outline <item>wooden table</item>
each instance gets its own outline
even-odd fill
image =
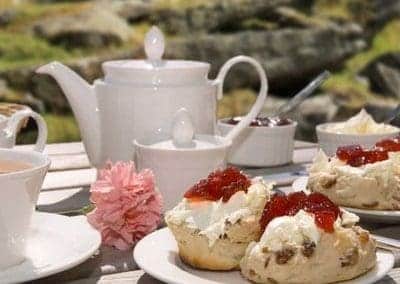
[[[80,209],[89,203],[89,184],[95,180],[96,170],[91,168],[82,143],[66,143],[62,144],[49,144],[46,149],[52,161],[50,171],[46,177],[38,203],[38,211],[62,214],[72,216],[80,214]],[[34,283],[71,283],[75,284],[98,283],[115,283],[119,284],[130,283],[150,284],[161,283],[139,269],[132,258],[132,251],[123,252],[107,247],[101,247],[98,253],[84,263],[70,270],[33,282]],[[294,164],[286,166],[266,169],[245,169],[250,175],[262,175],[268,180],[278,181],[279,189],[284,191],[289,189],[291,182],[299,176],[305,175],[307,166],[317,152],[316,144],[297,141],[295,145]],[[379,284],[400,283],[400,267],[392,270]],[[17,147],[21,149],[30,149],[31,145]]]

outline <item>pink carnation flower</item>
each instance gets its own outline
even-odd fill
[[[87,215],[89,223],[101,233],[103,244],[116,247],[121,250],[126,250],[130,248],[138,241],[148,234],[156,229],[160,223],[162,210],[162,202],[160,194],[155,189],[155,183],[154,176],[151,170],[144,170],[139,173],[137,173],[133,162],[118,162],[114,164],[108,163],[105,169],[101,170],[98,179],[91,186],[91,201],[97,207]]]

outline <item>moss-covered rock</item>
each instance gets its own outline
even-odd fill
[[[46,19],[35,24],[33,29],[36,35],[45,39],[52,43],[64,45],[69,48],[74,47],[80,47],[99,48],[115,44],[120,44],[129,41],[132,31],[126,22],[110,11],[101,7],[95,7],[80,14]]]
[[[68,52],[61,48],[52,46],[46,42],[26,34],[17,34],[9,32],[4,32],[0,31],[0,70],[11,69],[23,66],[27,66],[37,64],[43,62],[57,59],[62,60],[68,57]]]
[[[400,20],[395,20],[386,24],[373,38],[370,47],[364,51],[359,53],[348,59],[345,63],[343,69],[331,76],[329,79],[323,86],[324,91],[332,94],[344,104],[351,108],[359,109],[367,104],[370,99],[380,94],[370,89],[370,83],[368,80],[360,78],[359,72],[369,64],[384,54],[391,52],[400,52]]]

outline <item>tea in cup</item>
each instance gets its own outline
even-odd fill
[[[21,151],[10,149],[0,149],[0,253],[0,270],[23,262],[25,258],[25,249],[31,218],[35,208],[43,181],[49,167],[50,161],[48,157],[40,152],[32,151]]]

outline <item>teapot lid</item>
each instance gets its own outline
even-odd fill
[[[197,84],[201,84],[205,82],[210,68],[210,64],[206,62],[183,60],[163,60],[162,57],[164,53],[165,45],[165,41],[164,36],[160,29],[154,25],[146,35],[144,41],[144,47],[147,59],[141,60],[116,60],[104,62],[102,66],[105,75],[104,80],[107,82],[122,82],[146,85],[164,85]]]
[[[213,135],[195,135],[194,130],[194,126],[191,118],[189,113],[185,108],[181,108],[175,115],[173,122],[172,129],[172,134],[170,138],[166,139],[161,139],[153,141],[150,143],[146,143],[148,148],[160,150],[171,151],[203,151],[219,149],[229,147],[232,143],[222,137]]]

